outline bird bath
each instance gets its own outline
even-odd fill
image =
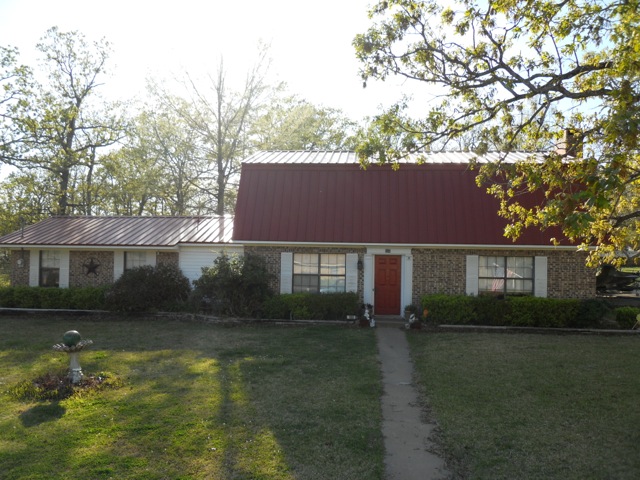
[[[80,382],[83,376],[81,367],[78,359],[80,351],[93,344],[93,340],[81,340],[80,334],[74,330],[66,332],[63,336],[63,343],[60,343],[53,346],[54,350],[67,353],[69,356],[70,361],[69,372],[69,378],[74,385]]]

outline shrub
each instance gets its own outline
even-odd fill
[[[598,299],[587,299],[580,302],[579,308],[577,316],[570,325],[571,327],[578,328],[590,328],[599,326],[604,319],[611,314],[612,308],[605,301]]]
[[[222,255],[215,260],[213,266],[203,268],[201,277],[194,281],[195,290],[193,298],[200,303],[207,302],[213,313],[238,317],[254,317],[260,315],[264,301],[272,295],[269,285],[271,277],[263,258],[255,255],[248,254],[243,256],[232,256]]]
[[[169,308],[173,309],[176,302],[186,302],[191,290],[189,281],[177,266],[170,264],[160,264],[156,266],[142,266],[127,270],[123,274],[108,291],[105,299],[106,307],[111,310],[127,312],[143,312]]]
[[[633,328],[637,321],[637,315],[640,314],[640,309],[635,307],[620,307],[615,310],[616,320],[619,326],[624,329],[629,329]]]
[[[105,308],[105,296],[110,286],[103,286],[99,287],[92,287],[72,288],[68,289],[70,296],[70,308],[74,309],[89,310],[101,310]]]
[[[506,299],[509,305],[504,320],[504,325],[513,326],[544,327],[553,327],[558,328],[567,327],[573,323],[578,314],[579,306],[579,300],[571,299],[553,299],[534,297],[511,297]]]
[[[8,308],[31,308],[54,309],[67,309],[100,310],[104,308],[104,300],[107,287],[59,288],[27,287],[10,287],[0,288],[0,306]]]
[[[274,319],[288,319],[325,320],[344,320],[347,315],[354,315],[360,310],[357,294],[350,292],[346,293],[325,293],[321,294],[303,293],[285,294],[272,297],[265,302],[263,312],[265,318]]]
[[[428,320],[437,324],[445,323],[456,324],[472,324],[476,323],[477,313],[474,309],[474,297],[459,295],[430,295],[422,298],[422,308],[428,310]]]
[[[578,327],[597,326],[606,315],[610,314],[610,310],[606,303],[597,300],[553,299],[534,297],[514,297],[500,298],[489,296],[463,296],[429,295],[422,298],[422,304],[429,312],[428,319],[437,324],[447,323],[454,324],[541,327]]]

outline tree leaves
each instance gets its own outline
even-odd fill
[[[501,214],[511,221],[506,234],[516,238],[525,226],[561,225],[567,238],[593,250],[589,262],[618,261],[619,251],[640,251],[640,236],[635,232],[640,211],[637,207],[639,163],[638,140],[640,133],[640,12],[639,1],[565,0],[558,2],[542,0],[496,0],[485,2],[458,0],[451,2],[397,0],[377,3],[371,10],[372,26],[353,41],[364,81],[398,75],[424,85],[424,89],[444,88],[447,96],[429,107],[418,120],[406,114],[407,104],[399,104],[376,116],[357,149],[361,160],[396,162],[409,153],[452,148],[460,145],[477,153],[520,150],[532,151],[531,161],[515,167],[484,165],[480,170],[480,181],[492,182],[498,173],[505,176],[504,183],[489,185],[489,191],[501,200]],[[546,201],[539,205],[521,205],[516,189],[546,191]],[[582,148],[567,149],[562,140],[565,131],[581,132]]]

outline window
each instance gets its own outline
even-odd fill
[[[345,254],[319,254],[295,253],[293,259],[294,263],[293,270],[293,293],[301,292],[324,293],[345,292],[346,278],[346,258]]]
[[[43,287],[59,287],[60,269],[60,251],[40,251],[40,272],[39,285]]]
[[[534,261],[533,257],[480,256],[478,265],[479,269],[479,275],[478,292],[487,294],[500,295],[532,295],[534,284]]]
[[[124,261],[124,269],[127,270],[138,267],[146,265],[146,251],[134,251],[132,252],[125,252]]]

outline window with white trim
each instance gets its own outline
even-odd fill
[[[327,293],[346,292],[346,254],[323,254],[301,253],[294,253],[293,258],[293,292]]]
[[[533,295],[534,291],[534,257],[506,256],[478,256],[478,294],[505,295]]]
[[[124,257],[124,269],[128,270],[146,265],[147,265],[146,258],[146,251],[131,251],[129,252],[125,252]]]
[[[44,287],[59,287],[60,273],[60,264],[61,256],[59,251],[51,250],[40,250],[39,286]]]

